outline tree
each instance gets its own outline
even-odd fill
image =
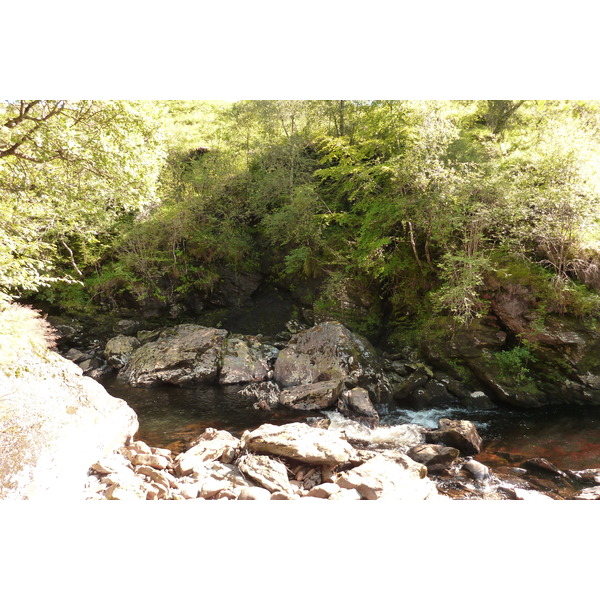
[[[158,110],[151,103],[50,100],[19,100],[0,103],[0,293],[13,296],[26,291],[34,291],[58,280],[73,282],[82,276],[84,268],[94,264],[107,246],[106,235],[118,219],[156,201],[156,184],[163,157],[162,144],[158,131]]]

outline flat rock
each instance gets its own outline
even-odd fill
[[[361,465],[343,473],[338,478],[336,482],[341,488],[351,488],[357,490],[364,499],[373,500],[381,499],[404,500],[423,500],[437,495],[437,489],[431,480],[419,476],[414,470],[405,468],[397,462],[384,457],[374,457]]]
[[[317,428],[313,428],[303,423],[290,423],[278,426],[267,423],[252,431],[245,431],[241,441],[243,447],[253,452],[266,453],[295,459],[301,462],[317,464],[330,464],[335,465],[348,461],[354,453],[353,448],[337,433]]]
[[[239,440],[227,431],[208,428],[204,432],[192,442],[193,445],[185,452],[178,455],[175,460],[175,464],[178,472],[182,475],[188,475],[197,467],[206,461],[221,460],[225,457],[228,462],[239,445]]]
[[[292,493],[287,473],[286,467],[280,461],[265,455],[260,455],[246,454],[239,458],[236,465],[245,476],[264,488],[271,492],[282,491]]]

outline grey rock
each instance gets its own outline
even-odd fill
[[[482,441],[473,423],[467,420],[439,419],[439,430],[430,431],[426,433],[426,442],[437,444],[439,443],[459,449],[464,454],[470,455],[479,453],[481,449]]]
[[[295,459],[301,462],[316,464],[329,464],[334,465],[346,462],[352,457],[354,450],[339,434],[326,430],[311,427],[303,423],[289,423],[281,426],[269,424],[264,424],[252,431],[244,432],[241,442],[243,447],[254,452],[263,452]]]
[[[223,354],[227,332],[225,330],[203,327],[199,325],[180,325],[162,331],[157,341],[147,343],[134,351],[126,365],[119,373],[119,377],[133,386],[147,387],[163,383],[182,385],[206,382],[216,382]]]
[[[322,410],[334,406],[336,403],[342,387],[342,380],[334,380],[332,381],[325,381],[300,385],[285,389],[280,393],[279,400],[280,404],[286,406],[301,410]]]

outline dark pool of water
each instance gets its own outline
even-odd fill
[[[278,424],[306,419],[307,416],[317,416],[318,413],[285,409],[273,410],[269,412],[252,408],[255,401],[238,394],[244,385],[215,386],[203,385],[188,389],[168,385],[151,388],[134,388],[114,377],[108,377],[101,382],[111,395],[124,399],[137,414],[140,425],[136,438],[143,440],[151,446],[169,448],[175,452],[183,451],[187,443],[202,432],[207,427],[224,429],[239,437],[244,430],[254,428],[266,422]]]
[[[600,407],[553,407],[533,410],[519,410],[506,408],[489,410],[471,410],[452,408],[415,411],[393,408],[382,416],[381,425],[395,425],[405,423],[415,423],[434,428],[438,426],[438,418],[468,419],[474,422],[484,441],[484,454],[487,458],[506,456],[515,464],[527,458],[543,457],[562,469],[579,469],[600,467]],[[267,421],[278,424],[305,419],[319,414],[281,409],[269,412],[253,409],[253,401],[237,393],[245,386],[201,386],[189,389],[167,386],[152,388],[134,388],[114,378],[104,379],[103,384],[112,395],[124,399],[136,411],[141,426],[136,437],[153,446],[169,448],[176,452],[184,451],[187,443],[208,427],[228,430],[236,436]]]

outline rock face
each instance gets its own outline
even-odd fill
[[[286,347],[279,353],[274,370],[274,380],[283,388],[326,381],[341,380],[352,386],[361,386],[368,390],[374,401],[387,400],[390,394],[383,377],[380,364],[374,349],[367,340],[351,332],[340,323],[333,321],[320,324],[293,336]]]
[[[124,401],[109,395],[99,383],[82,375],[82,369],[51,351],[16,377],[0,373],[0,388],[2,392],[0,407],[0,498],[19,499],[80,499],[91,466],[113,452],[128,441],[138,429],[137,415]]]
[[[143,387],[166,383],[182,385],[216,381],[225,347],[227,331],[219,329],[187,324],[163,330],[156,341],[144,344],[133,353],[126,365],[119,373],[119,377],[127,381],[130,385]]]
[[[280,426],[265,424],[254,430],[244,432],[241,441],[243,447],[253,452],[264,452],[313,464],[326,464],[335,465],[348,461],[352,456],[354,452],[353,448],[337,434],[318,428],[314,428],[302,423],[290,423]]]

